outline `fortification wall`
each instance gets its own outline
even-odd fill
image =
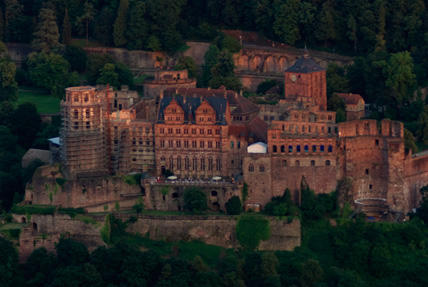
[[[52,205],[56,205],[64,207],[85,207],[105,204],[112,202],[121,201],[125,195],[138,195],[142,193],[139,185],[130,185],[124,182],[122,177],[107,177],[81,178],[78,180],[68,180],[61,186],[57,183],[56,178],[63,178],[57,166],[44,166],[36,170],[31,183],[27,184],[26,191],[25,200],[33,204]]]
[[[424,186],[428,184],[428,155],[416,156],[412,158],[407,158],[404,162],[404,193],[405,197],[409,204],[409,209],[415,208],[419,206],[421,199],[420,189]]]

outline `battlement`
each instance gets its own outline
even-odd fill
[[[339,123],[339,137],[346,137],[369,136],[380,136],[385,137],[404,138],[404,128],[402,123],[400,122],[389,120],[383,120],[379,123],[375,120],[365,119],[363,120],[358,120],[347,122]]]

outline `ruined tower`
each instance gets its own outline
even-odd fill
[[[63,171],[67,177],[73,178],[99,176],[107,173],[106,164],[106,153],[104,137],[103,120],[103,99],[98,96],[94,87],[86,86],[72,87],[66,89],[66,98],[61,103],[62,128],[60,132],[61,148],[61,159],[63,166]]]

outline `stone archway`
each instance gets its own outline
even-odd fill
[[[249,67],[249,59],[248,55],[242,55],[239,62],[239,68],[243,70],[247,70],[251,69]]]
[[[256,55],[250,61],[250,70],[255,71],[261,71],[262,67],[262,58],[260,56]]]
[[[282,73],[289,67],[289,63],[287,58],[285,57],[280,57],[277,62],[276,68],[276,72],[278,73]]]
[[[21,223],[26,223],[26,217],[22,217],[21,219]]]
[[[276,65],[275,60],[273,56],[269,56],[269,57],[265,59],[263,71],[266,72],[276,72]]]

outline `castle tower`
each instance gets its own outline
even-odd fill
[[[319,106],[321,110],[327,110],[326,80],[326,70],[320,66],[313,60],[309,58],[309,53],[305,50],[304,56],[296,61],[294,65],[289,68],[285,71],[285,79],[284,83],[285,99],[292,101],[301,101],[309,103],[311,105],[315,105]]]
[[[104,140],[103,122],[102,119],[103,102],[101,98],[96,95],[96,88],[88,86],[81,86],[79,87],[71,87],[66,89],[66,98],[61,103],[62,126],[60,131],[61,149],[61,159],[65,175],[70,178],[98,176],[107,172],[106,165],[106,152]]]

